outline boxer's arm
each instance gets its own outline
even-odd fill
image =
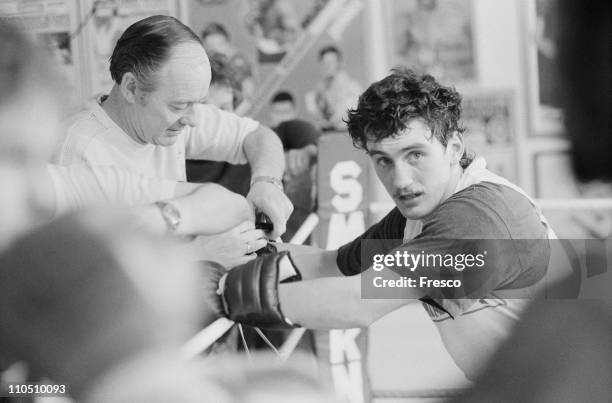
[[[415,292],[414,299],[361,299],[361,274],[356,276],[344,277],[325,278],[279,285],[279,300],[284,315],[292,322],[306,328],[317,329],[333,329],[363,327],[367,327],[380,318],[393,311],[409,303],[418,301],[419,296]]]
[[[343,276],[336,262],[338,250],[325,250],[316,247],[305,245],[299,245],[279,243],[275,245],[279,251],[289,251],[293,260],[302,273],[303,279],[307,280],[324,277],[330,277]]]

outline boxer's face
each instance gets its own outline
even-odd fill
[[[459,159],[463,152],[463,143],[460,135],[454,135],[445,147],[433,136],[428,126],[422,120],[412,120],[398,136],[386,138],[378,142],[368,141],[367,145],[369,154],[374,164],[377,174],[402,214],[409,219],[422,219],[431,213],[436,207],[453,194],[462,170],[459,164]]]
[[[133,111],[130,115],[132,132],[138,142],[166,146],[174,144],[185,127],[197,125],[195,107],[204,101],[208,92],[211,75],[208,59],[202,47],[195,43],[186,43],[178,45],[174,48],[168,61],[154,74],[157,86],[153,92],[144,92],[138,89],[134,90]]]

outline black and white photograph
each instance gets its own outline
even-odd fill
[[[612,104],[611,5],[610,1],[501,0],[0,0],[0,399],[0,403],[492,403],[607,403],[612,401]]]

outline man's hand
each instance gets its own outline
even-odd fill
[[[226,232],[215,235],[199,236],[183,247],[197,260],[204,260],[213,261],[219,263],[225,267],[230,268],[243,264],[257,257],[254,252],[266,246],[267,242],[263,231],[255,229],[253,222],[246,221]]]
[[[252,185],[247,197],[248,200],[252,202],[255,208],[266,214],[270,219],[274,226],[273,231],[268,235],[270,239],[276,239],[286,231],[286,223],[293,210],[293,205],[284,193],[277,187],[273,184],[265,182],[257,182]]]

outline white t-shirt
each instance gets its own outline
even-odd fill
[[[98,204],[115,204],[131,206],[145,205],[161,200],[169,199],[174,197],[177,181],[165,179],[151,178],[110,166],[91,166],[83,164],[66,167],[55,165],[48,165],[47,169],[52,181],[55,192],[56,207],[55,216],[61,215],[66,212]]]
[[[112,166],[154,177],[183,181],[186,180],[185,159],[204,159],[228,162],[238,164],[247,162],[243,147],[246,136],[258,128],[259,123],[254,120],[223,111],[211,105],[199,104],[195,106],[197,126],[193,127],[186,127],[173,145],[166,147],[149,144],[138,144],[109,117],[100,105],[102,96],[98,96],[88,109],[75,116],[74,121],[69,127],[61,148],[55,160],[57,164],[64,166],[83,163],[95,166]]]

